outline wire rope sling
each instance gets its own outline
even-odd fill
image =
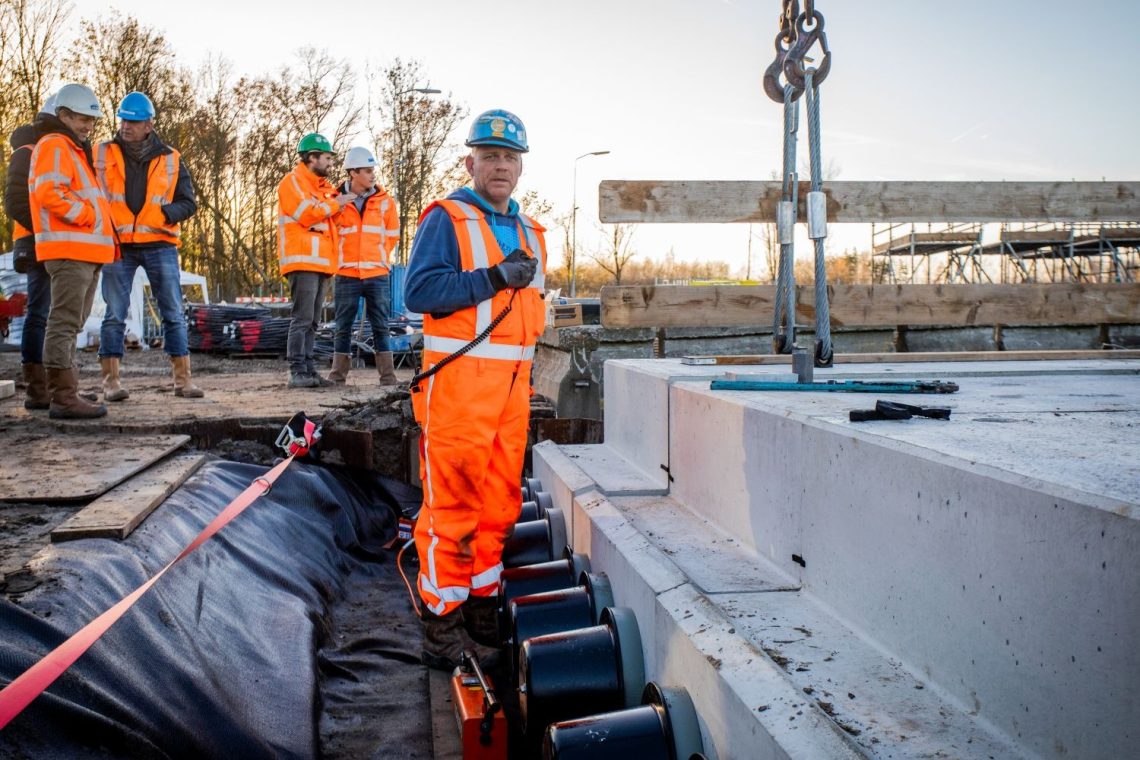
[[[776,57],[765,71],[763,82],[765,92],[773,101],[784,104],[782,185],[781,200],[777,208],[777,234],[780,248],[773,325],[773,352],[792,353],[795,342],[796,287],[794,265],[794,232],[798,220],[799,182],[796,166],[799,123],[799,97],[804,96],[808,121],[809,158],[811,181],[806,203],[808,236],[814,243],[815,319],[814,364],[821,367],[831,366],[833,358],[825,254],[827,231],[826,197],[824,193],[820,135],[819,87],[830,72],[831,55],[824,29],[824,16],[814,8],[814,0],[806,0],[801,11],[799,0],[783,0],[779,31],[775,39]],[[817,67],[805,64],[812,61],[808,54],[818,42],[822,57]]]

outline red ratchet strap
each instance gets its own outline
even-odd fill
[[[231,502],[178,556],[138,588],[50,652],[0,691],[0,731],[6,726],[73,664],[174,565],[197,549],[269,490],[297,454],[291,454],[263,476],[258,478]],[[311,439],[306,442],[310,447],[316,442]],[[295,416],[291,422],[300,422]],[[313,432],[304,427],[306,433]]]

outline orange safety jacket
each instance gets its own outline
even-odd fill
[[[336,215],[337,247],[337,275],[365,279],[389,274],[391,253],[399,242],[399,221],[396,203],[384,189],[377,185],[375,193],[366,199],[362,215],[358,210],[355,203],[346,204]]]
[[[282,275],[297,271],[311,271],[330,275],[335,273],[336,233],[331,218],[341,209],[335,200],[337,192],[327,179],[316,175],[301,161],[278,185],[278,238],[280,271]]]
[[[95,151],[95,167],[99,182],[109,201],[116,230],[121,244],[135,244],[164,242],[177,246],[180,241],[180,225],[167,222],[161,207],[173,202],[180,166],[180,155],[176,150],[152,159],[148,167],[145,203],[136,217],[126,202],[126,167],[121,147],[111,140],[99,144]]]
[[[36,241],[37,261],[66,259],[107,265],[116,259],[117,249],[110,206],[83,149],[68,136],[53,132],[40,139],[32,153],[28,180],[30,204]]]
[[[464,354],[464,357],[518,362],[533,359],[537,338],[545,329],[544,280],[547,258],[543,227],[520,212],[520,242],[527,254],[540,258],[537,273],[529,286],[517,291],[507,288],[475,306],[463,309],[441,318],[424,314],[424,368],[428,367],[466,345],[486,329],[510,302],[512,311],[492,332],[489,337]],[[486,218],[475,206],[459,200],[439,200],[423,211],[420,221],[437,205],[448,213],[454,225],[463,271],[471,271],[497,265],[505,258]]]
[[[34,235],[32,231],[27,229],[18,222],[13,220],[13,225],[12,240],[15,242],[23,238]],[[30,152],[34,151],[35,143],[23,145],[15,149],[17,151],[26,149]],[[10,158],[10,162],[15,159],[15,150]]]

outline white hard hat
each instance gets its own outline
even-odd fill
[[[40,109],[39,113],[49,114],[55,116],[57,93],[52,92],[47,98]]]
[[[378,165],[374,156],[370,150],[364,147],[353,147],[348,150],[344,164],[344,169],[357,169],[375,167]]]
[[[87,86],[73,83],[64,85],[56,95],[55,111],[58,115],[59,108],[67,108],[76,114],[98,118],[103,118],[104,115],[101,110],[95,93]]]

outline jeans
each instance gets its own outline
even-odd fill
[[[325,274],[306,271],[299,271],[287,274],[293,304],[287,344],[287,357],[292,374],[316,374],[314,353],[315,337],[331,276]]]
[[[50,297],[51,305],[45,333],[43,352],[43,363],[46,368],[57,369],[67,369],[73,367],[77,348],[76,339],[90,313],[94,298],[100,265],[86,262],[64,259],[44,261],[44,266],[50,278]]]
[[[26,272],[27,282],[27,303],[21,343],[21,361],[27,364],[42,364],[46,325],[51,305],[51,280],[43,263],[33,261]],[[14,246],[20,246],[23,241],[18,241]]]
[[[136,271],[141,266],[145,272],[157,304],[162,323],[164,351],[172,357],[188,355],[187,331],[182,304],[178,250],[174,245],[140,250],[132,246],[123,246],[121,259],[103,267],[102,294],[107,307],[101,327],[99,354],[100,358],[122,358],[124,351],[125,321],[130,304],[130,294]]]
[[[387,323],[391,309],[391,296],[388,276],[384,275],[365,279],[338,275],[335,279],[335,290],[334,295],[336,328],[334,340],[334,352],[339,353],[351,353],[351,334],[360,298],[364,298],[367,318],[371,326],[374,344],[374,352],[381,353],[390,351]]]

